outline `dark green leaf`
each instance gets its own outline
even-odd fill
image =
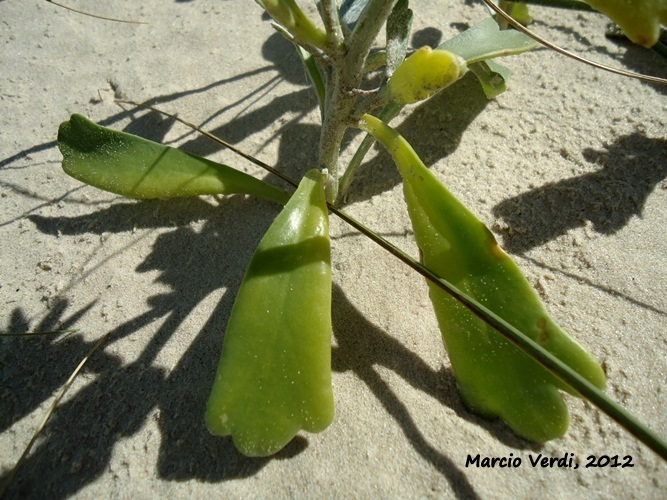
[[[168,198],[209,194],[244,194],[256,196],[283,204],[290,198],[288,194],[273,186],[232,168],[194,155],[186,152],[125,133],[99,126],[81,115],[73,114],[70,119],[59,126],[58,144],[63,157],[63,168],[67,174],[83,182],[101,189],[133,198]]]

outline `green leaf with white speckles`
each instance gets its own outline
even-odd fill
[[[169,198],[210,194],[244,194],[256,196],[283,204],[289,199],[289,195],[280,189],[232,168],[165,145],[160,144],[126,133],[99,126],[81,115],[73,114],[69,121],[61,123],[58,134],[58,145],[63,157],[62,167],[67,174],[81,181],[98,188],[132,198]]]
[[[276,453],[292,439],[298,431],[321,432],[332,422],[334,410],[331,382],[331,273],[328,216],[323,185],[323,174],[312,170],[301,182],[300,186],[264,236],[251,261],[236,299],[225,335],[219,366],[206,411],[206,423],[212,433],[222,436],[231,435],[236,446],[243,454],[250,456],[266,456]]]
[[[424,265],[515,327],[600,389],[605,386],[605,375],[598,361],[555,323],[544,308],[537,295],[514,262],[499,246],[486,226],[443,186],[425,166],[410,146],[398,133],[378,119],[365,115],[363,127],[381,142],[392,155],[403,178],[405,198]],[[463,399],[472,411],[488,417],[500,417],[519,435],[530,440],[542,442],[560,437],[566,432],[569,421],[568,410],[558,390],[575,391],[514,345],[442,289],[429,282],[430,295],[442,334]]]

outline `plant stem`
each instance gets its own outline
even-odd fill
[[[392,10],[397,0],[371,0],[364,10],[354,30],[345,44],[343,57],[332,57],[331,76],[327,83],[327,100],[325,104],[323,124],[320,138],[319,161],[321,169],[327,169],[329,175],[326,187],[327,201],[334,203],[338,198],[339,157],[345,130],[350,126],[355,107],[356,99],[355,90],[360,88],[365,65],[371,46]],[[328,30],[337,28],[328,25],[334,22],[324,20]],[[327,9],[323,4],[323,15]]]
[[[353,180],[357,170],[366,155],[372,146],[376,141],[372,135],[367,134],[348,165],[340,180],[338,188],[338,195],[337,204],[341,204],[344,200],[350,185]],[[385,106],[380,112],[377,117],[386,123],[390,121],[402,110],[405,105],[394,103]]]
[[[323,0],[321,3],[321,17],[330,40],[335,40],[336,44],[339,45],[343,42],[344,38],[338,15],[338,11],[335,0]]]
[[[364,65],[372,44],[394,7],[396,0],[389,1],[385,0],[371,0],[362,14],[350,38],[348,46],[349,52],[346,58],[350,69],[359,72],[363,69]]]
[[[340,151],[348,119],[354,108],[355,98],[347,91],[348,87],[341,82],[341,76],[334,67],[334,73],[328,83],[327,97],[322,128],[320,138],[319,161],[322,169],[327,169],[329,175],[326,184],[327,201],[332,202],[337,199],[338,177],[338,167]]]
[[[504,0],[500,0],[499,5],[498,3],[499,8],[508,13],[511,13],[511,2]],[[503,18],[496,15],[496,20],[501,30],[506,30],[509,26],[508,22]]]

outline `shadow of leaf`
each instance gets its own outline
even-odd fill
[[[18,472],[8,492],[9,497],[35,496],[46,490],[51,498],[69,497],[103,474],[110,473],[110,457],[119,441],[137,433],[149,418],[155,418],[163,432],[160,449],[170,451],[161,455],[158,467],[167,477],[179,477],[183,467],[195,471],[195,478],[220,480],[251,475],[268,461],[249,461],[238,456],[230,441],[210,438],[204,426],[203,416],[210,380],[214,373],[224,328],[234,296],[252,252],[279,207],[272,204],[232,197],[224,199],[217,208],[200,199],[182,200],[182,204],[161,202],[132,202],[116,205],[87,216],[68,218],[34,216],[30,219],[45,233],[69,235],[128,231],[135,227],[178,227],[157,236],[151,252],[136,272],[160,271],[158,281],[168,286],[169,291],[146,298],[147,310],[112,329],[106,345],[93,356],[85,374],[97,373],[94,379],[58,407],[48,424],[41,440]],[[220,305],[196,337],[188,351],[196,350],[195,362],[185,375],[176,369],[172,374],[153,363],[173,335],[188,335],[182,323],[209,294],[221,288],[227,288]],[[16,380],[28,388],[42,384],[55,369],[58,382],[72,370],[78,360],[59,366],[61,359],[53,359],[60,351],[59,347]],[[128,363],[108,353],[109,345],[140,331],[153,332],[146,346],[136,360]],[[283,452],[283,458],[306,448],[302,439]],[[31,401],[30,409],[49,396],[45,391],[37,391]],[[186,224],[201,219],[206,221],[201,230],[195,231]],[[91,347],[81,344],[69,357],[81,354]],[[18,312],[14,325],[23,326]],[[189,454],[199,460],[183,461]]]
[[[0,378],[2,409],[0,413],[0,432],[3,432],[15,422],[33,411],[63,385],[78,362],[92,347],[91,343],[84,342],[78,334],[64,336],[4,337],[0,338]],[[17,308],[12,312],[7,332],[22,333],[31,331],[42,332],[69,329],[90,310],[94,303],[88,304],[66,318],[64,316],[69,304],[66,299],[54,303],[46,316],[39,324],[32,328],[21,309]],[[97,373],[107,370],[112,370],[119,365],[119,360],[110,358],[99,358],[89,365],[88,370]],[[34,377],[37,367],[48,367],[48,371],[37,381]]]
[[[618,139],[603,151],[587,149],[582,153],[588,161],[602,166],[602,170],[538,187],[500,203],[492,209],[495,216],[504,220],[509,229],[503,239],[504,246],[510,253],[522,253],[548,242],[575,228],[584,226],[588,220],[592,222],[594,229],[601,234],[613,234],[623,228],[633,216],[640,216],[648,197],[658,183],[667,177],[667,164],[664,160],[667,155],[667,139],[648,138],[637,132]]]
[[[428,366],[419,356],[367,320],[348,300],[340,287],[334,284],[332,305],[334,332],[339,347],[333,349],[332,368],[336,372],[352,371],[365,383],[387,412],[401,427],[406,437],[417,452],[446,478],[459,498],[477,498],[474,489],[463,472],[452,459],[438,449],[444,443],[429,443],[415,423],[409,410],[385,382],[375,367],[382,366],[395,372],[414,388],[437,400],[442,404],[454,410],[459,417],[479,425],[507,445],[517,449],[537,449],[536,445],[527,442],[517,437],[499,420],[491,421],[472,415],[464,406],[459,396],[453,372],[448,367],[437,371]],[[440,332],[431,332],[438,336]]]

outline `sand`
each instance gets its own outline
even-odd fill
[[[242,197],[207,197],[174,201],[133,201],[85,186],[63,174],[55,141],[58,125],[75,112],[113,128],[173,144],[264,178],[267,174],[169,119],[113,101],[116,96],[151,103],[211,130],[250,153],[296,177],[315,166],[319,118],[314,97],[288,44],[276,35],[253,1],[188,1],[96,2],[69,0],[69,5],[104,15],[146,21],[146,25],[111,23],[69,12],[41,0],[0,1],[0,207],[0,298],[3,308],[1,329],[19,332],[72,327],[80,331],[63,339],[1,339],[0,465],[3,477],[16,461],[70,373],[101,336],[110,333],[56,411],[8,490],[8,497],[353,497],[444,497],[659,498],[667,494],[667,465],[591,405],[567,396],[572,422],[567,436],[540,446],[518,439],[502,422],[485,420],[467,412],[460,399],[422,278],[341,222],[332,218],[335,421],[323,434],[301,434],[273,459],[251,459],[238,455],[229,439],[214,438],[205,430],[203,414],[231,307],[252,252],[279,209],[270,203]],[[536,288],[553,317],[602,362],[609,379],[607,393],[662,436],[667,436],[667,293],[667,157],[665,88],[604,73],[542,49],[503,61],[513,72],[508,92],[487,102],[474,78],[469,76],[425,105],[409,106],[395,122],[435,174],[491,228]],[[603,17],[533,7],[536,31],[580,54],[611,65],[666,77],[667,63],[654,52],[605,38]],[[413,255],[417,255],[397,174],[386,153],[374,149],[350,194],[346,210]],[[487,15],[478,2],[415,0],[415,46],[447,38]],[[511,468],[466,467],[467,458],[518,457],[522,465]],[[633,467],[586,467],[590,456],[630,457]],[[532,467],[536,456],[571,458],[579,467]]]

